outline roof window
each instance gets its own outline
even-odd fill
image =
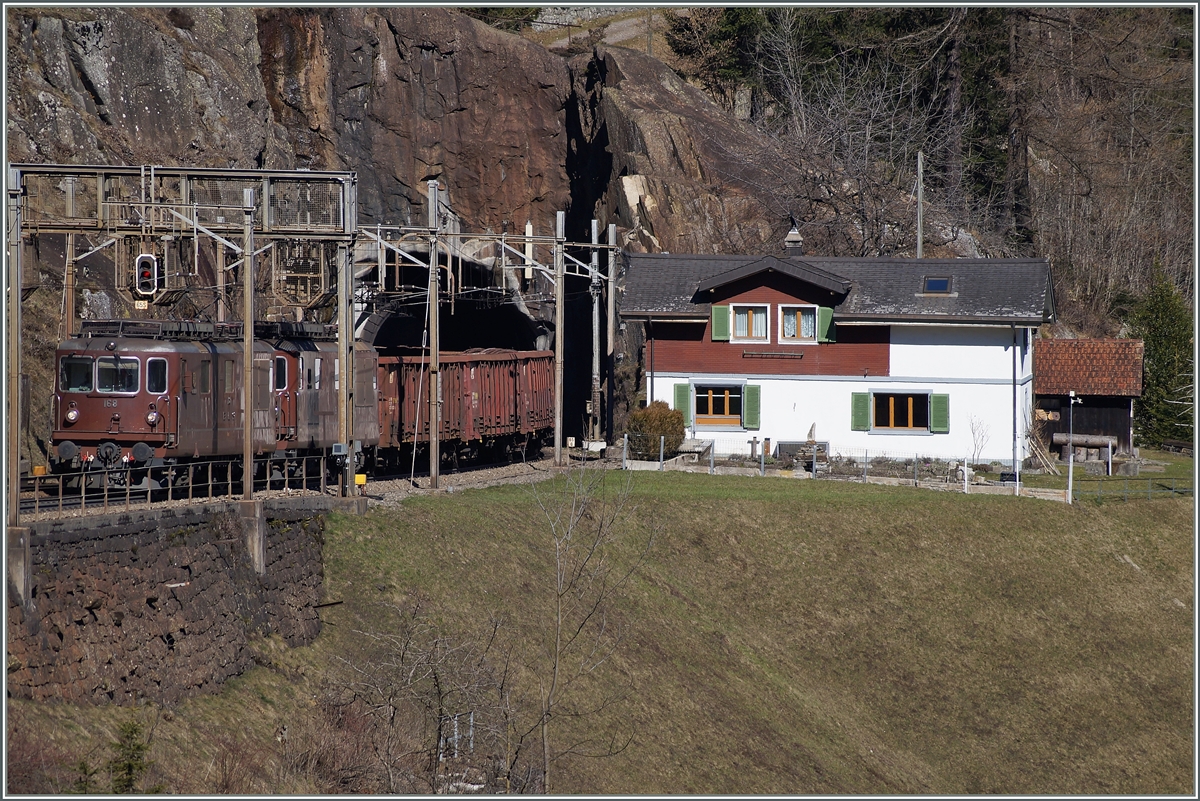
[[[951,278],[947,276],[924,276],[922,294],[947,295],[951,294]]]

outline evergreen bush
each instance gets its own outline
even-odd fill
[[[660,437],[666,439],[663,443],[663,458],[670,458],[676,455],[685,435],[684,417],[682,411],[671,409],[664,401],[655,401],[646,407],[632,412],[629,416],[627,426],[629,437],[630,455],[637,459],[658,459],[659,453]]]

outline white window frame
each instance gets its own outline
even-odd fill
[[[736,343],[771,344],[770,325],[770,304],[746,303],[730,304],[730,341]],[[764,336],[760,337],[748,336],[738,336],[737,331],[737,318],[739,310],[751,310],[748,320],[748,329],[752,329],[754,314],[760,311],[764,314]]]
[[[694,428],[736,430],[741,430],[744,413],[745,393],[745,382],[715,381],[711,382],[693,382],[690,387],[692,424]],[[710,405],[710,413],[702,416],[698,411],[698,402],[702,395],[708,393],[700,393],[702,389],[735,391],[738,402],[738,413],[734,415],[712,415]]]
[[[916,389],[914,390],[870,390],[870,428],[871,432],[911,434],[931,433],[932,417],[932,391]],[[884,410],[881,404],[888,403],[887,399],[901,396],[918,397],[924,397],[924,413],[926,424],[922,426],[910,426],[880,425],[876,424],[877,414],[883,414]],[[887,415],[890,422],[894,423],[896,418],[896,411],[893,406],[889,404]],[[897,410],[908,417],[908,408]],[[912,415],[909,419],[915,418],[917,414],[914,404]]]
[[[782,345],[817,344],[819,335],[819,307],[814,304],[781,304],[778,308],[778,343]],[[784,319],[788,312],[793,310],[798,312],[803,309],[810,309],[813,317],[813,334],[811,338],[798,337],[785,337],[784,332]],[[798,315],[797,320],[797,330],[800,330],[799,319]]]
[[[169,388],[169,363],[167,358],[161,357],[149,357],[146,361],[146,390],[148,394],[160,395],[166,393]],[[151,365],[156,362],[162,362],[163,368],[163,389],[159,390],[152,389],[150,385],[151,381]]]

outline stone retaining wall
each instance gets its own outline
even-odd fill
[[[331,506],[328,499],[315,497],[265,503],[265,571],[261,576],[253,568],[236,502],[144,510],[120,514],[32,523],[29,528],[29,596],[23,603],[10,578],[7,635],[7,683],[9,696],[41,700],[129,704],[143,698],[160,703],[214,690],[252,665],[251,639],[275,633],[292,646],[311,643],[321,627],[315,607],[322,595],[324,514]]]

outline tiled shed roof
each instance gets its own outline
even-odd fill
[[[1049,267],[1045,259],[941,259],[794,257],[786,259],[769,258],[770,264],[791,263],[796,269],[781,271],[844,295],[834,309],[835,322],[959,322],[1015,324],[1035,326],[1055,317]],[[626,254],[626,283],[621,315],[632,318],[708,318],[709,306],[697,290],[723,280],[752,275],[766,264],[762,255]],[[923,293],[923,279],[927,276],[950,277],[950,294]]]
[[[1136,339],[1040,339],[1034,341],[1034,393],[1042,395],[1065,395],[1074,390],[1078,395],[1139,397],[1142,393],[1144,341]]]

